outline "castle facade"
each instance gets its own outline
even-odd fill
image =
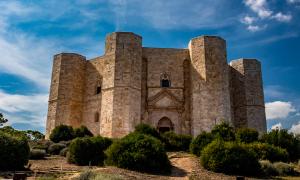
[[[46,139],[54,127],[61,124],[71,125],[75,127],[86,125],[92,133],[108,137],[121,137],[134,130],[135,126],[140,123],[149,124],[161,132],[172,130],[177,133],[196,136],[203,131],[209,131],[215,125],[225,120],[236,128],[243,127],[248,127],[256,129],[261,133],[266,131],[266,122],[262,81],[261,64],[257,59],[242,59],[234,60],[227,64],[226,43],[224,39],[214,36],[202,36],[191,39],[187,49],[159,48],[142,47],[142,37],[130,32],[115,32],[107,35],[105,45],[105,55],[88,60],[82,55],[71,53],[62,53],[54,56],[46,130]]]

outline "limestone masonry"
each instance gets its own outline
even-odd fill
[[[142,37],[130,32],[115,32],[106,36],[105,55],[89,60],[79,54],[69,53],[62,53],[54,56],[52,76],[49,99],[46,134],[47,138],[55,126],[65,124],[77,127],[84,124],[95,134],[110,137],[121,137],[134,130],[135,126],[140,123],[146,123],[151,125],[161,132],[172,130],[180,134],[190,134],[196,137],[200,132],[211,130],[214,125],[226,120],[235,127],[248,127],[257,129],[261,133],[266,131],[266,123],[261,68],[260,62],[255,59],[237,59],[227,64],[226,43],[222,38],[214,36],[202,36],[194,38],[189,42],[188,49],[156,48],[142,47]]]

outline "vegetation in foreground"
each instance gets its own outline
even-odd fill
[[[16,170],[24,168],[29,159],[43,159],[51,154],[66,156],[69,162],[79,165],[94,165],[101,166],[105,164],[142,172],[159,173],[166,173],[170,172],[171,166],[165,151],[189,151],[199,157],[201,163],[206,169],[227,174],[255,176],[254,175],[262,174],[267,177],[276,176],[296,175],[295,168],[291,162],[296,162],[300,157],[300,141],[299,137],[289,133],[285,130],[274,130],[259,137],[258,132],[252,129],[245,128],[234,130],[229,124],[223,123],[214,127],[211,132],[203,132],[193,139],[191,136],[175,134],[174,132],[168,132],[160,135],[156,130],[150,126],[145,124],[139,124],[134,132],[118,140],[113,140],[99,136],[95,137],[92,134],[86,127],[74,128],[65,125],[61,125],[55,128],[51,134],[52,141],[44,140],[41,133],[33,131],[18,131],[8,126],[0,128],[0,170]],[[2,116],[1,126],[8,121]],[[7,162],[13,162],[8,165]]]

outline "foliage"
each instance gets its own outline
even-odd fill
[[[290,160],[293,161],[298,161],[296,160],[300,159],[300,139],[295,136],[291,133],[287,133],[289,132],[286,130],[272,130],[271,132],[267,133],[262,136],[261,141],[266,143],[286,149],[289,155]]]
[[[24,167],[28,162],[30,150],[28,144],[27,139],[21,136],[15,136],[1,132],[0,133],[0,170],[16,170],[24,168]]]
[[[74,137],[80,137],[91,136],[89,137],[93,136],[93,135],[86,126],[80,126],[79,128],[75,128],[74,131]]]
[[[161,137],[158,131],[154,128],[147,124],[144,124],[142,123],[138,125],[135,128],[135,132],[138,133],[144,134],[147,135],[152,136],[158,139],[161,139]]]
[[[63,148],[60,152],[59,155],[62,156],[66,157],[67,156],[68,148],[69,147],[67,147]]]
[[[285,163],[281,162],[277,162],[273,164],[276,170],[280,176],[293,175],[297,174],[296,173],[292,165]]]
[[[8,123],[8,120],[4,118],[3,114],[1,112],[0,115],[0,127],[3,126],[7,121]]]
[[[30,159],[44,159],[44,158],[46,155],[46,151],[43,149],[31,149],[30,152]]]
[[[257,159],[252,151],[250,151],[245,147],[237,143],[233,142],[225,142],[219,139],[216,139],[211,143],[204,148],[201,153],[201,163],[203,167],[209,170],[216,172],[220,172],[229,174],[246,175],[256,175],[260,173],[260,165]]]
[[[50,135],[50,140],[51,140],[56,143],[58,143],[60,141],[65,141],[72,140],[74,137],[74,131],[72,127],[71,126],[63,125],[58,125],[60,126],[56,126],[52,131]]]
[[[189,149],[190,144],[192,140],[192,137],[189,135],[187,135],[177,134],[172,131],[167,131],[169,132],[165,132],[162,136],[162,141],[164,142],[166,150],[171,151],[188,151]]]
[[[143,134],[137,133],[131,133],[118,141],[114,141],[112,145],[108,149],[106,152],[107,156],[105,163],[109,165],[114,165],[118,167],[123,168],[144,172],[165,173],[170,172],[171,166],[165,150],[163,144],[157,139],[151,136]]]
[[[284,161],[284,162],[288,161],[288,154],[286,150],[279,147],[274,146],[266,143],[261,143],[257,142],[253,143],[244,145],[255,153],[257,158],[263,160],[268,160],[272,162],[280,161]]]
[[[222,123],[215,126],[214,127],[211,132],[214,136],[215,138],[219,138],[224,140],[227,141],[234,141],[235,139],[235,134],[233,128],[234,127],[231,127],[228,123],[224,122],[222,122]]]
[[[45,135],[38,131],[28,130],[24,132],[26,133],[26,134],[29,139],[33,141],[36,141],[44,139]]]
[[[272,163],[270,161],[266,160],[261,160],[260,162],[259,160],[261,167],[262,173],[266,176],[274,176],[278,175],[278,173],[276,169]]]
[[[214,140],[212,139],[214,139],[212,134],[211,133],[207,133],[208,132],[205,132],[205,131],[200,134],[194,139],[192,141],[190,145],[190,152],[198,156],[202,155],[201,154],[202,149],[206,146]]]
[[[53,155],[58,155],[62,149],[63,149],[67,146],[65,144],[59,143],[53,143],[55,144],[51,144],[48,149],[48,152]]]
[[[72,141],[69,147],[68,160],[68,162],[77,164],[78,165],[103,165],[103,162],[105,157],[104,150],[109,146],[111,142],[108,138],[104,138],[100,136],[96,136],[98,137],[89,137],[77,138]]]
[[[95,171],[88,170],[84,170],[86,171],[81,172],[79,177],[75,179],[78,180],[121,180],[124,178],[122,178],[118,175],[114,174],[98,173],[93,172]]]
[[[259,134],[255,129],[247,128],[241,128],[237,130],[236,135],[236,139],[238,142],[247,143],[251,143],[259,140],[258,139]]]
[[[27,138],[28,141],[36,141],[44,139],[44,135],[38,131],[28,130],[22,131],[16,130],[10,126],[6,126],[2,128],[0,128],[0,131],[14,136],[21,136]]]

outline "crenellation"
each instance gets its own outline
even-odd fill
[[[178,133],[196,136],[203,131],[208,131],[216,124],[226,121],[237,127],[252,127],[262,132],[266,131],[263,90],[261,76],[261,69],[259,61],[242,59],[227,64],[226,40],[216,36],[202,36],[194,38],[190,41],[188,49],[162,48],[151,48],[142,46],[142,37],[130,32],[115,32],[106,36],[105,51],[104,55],[88,60],[83,56],[72,53],[62,53],[54,56],[51,84],[49,98],[46,138],[48,138],[52,129],[59,124],[67,124],[76,127],[83,125],[87,126],[92,133],[108,137],[121,137],[133,131],[135,126],[141,122],[149,124],[161,132],[172,130]]]

